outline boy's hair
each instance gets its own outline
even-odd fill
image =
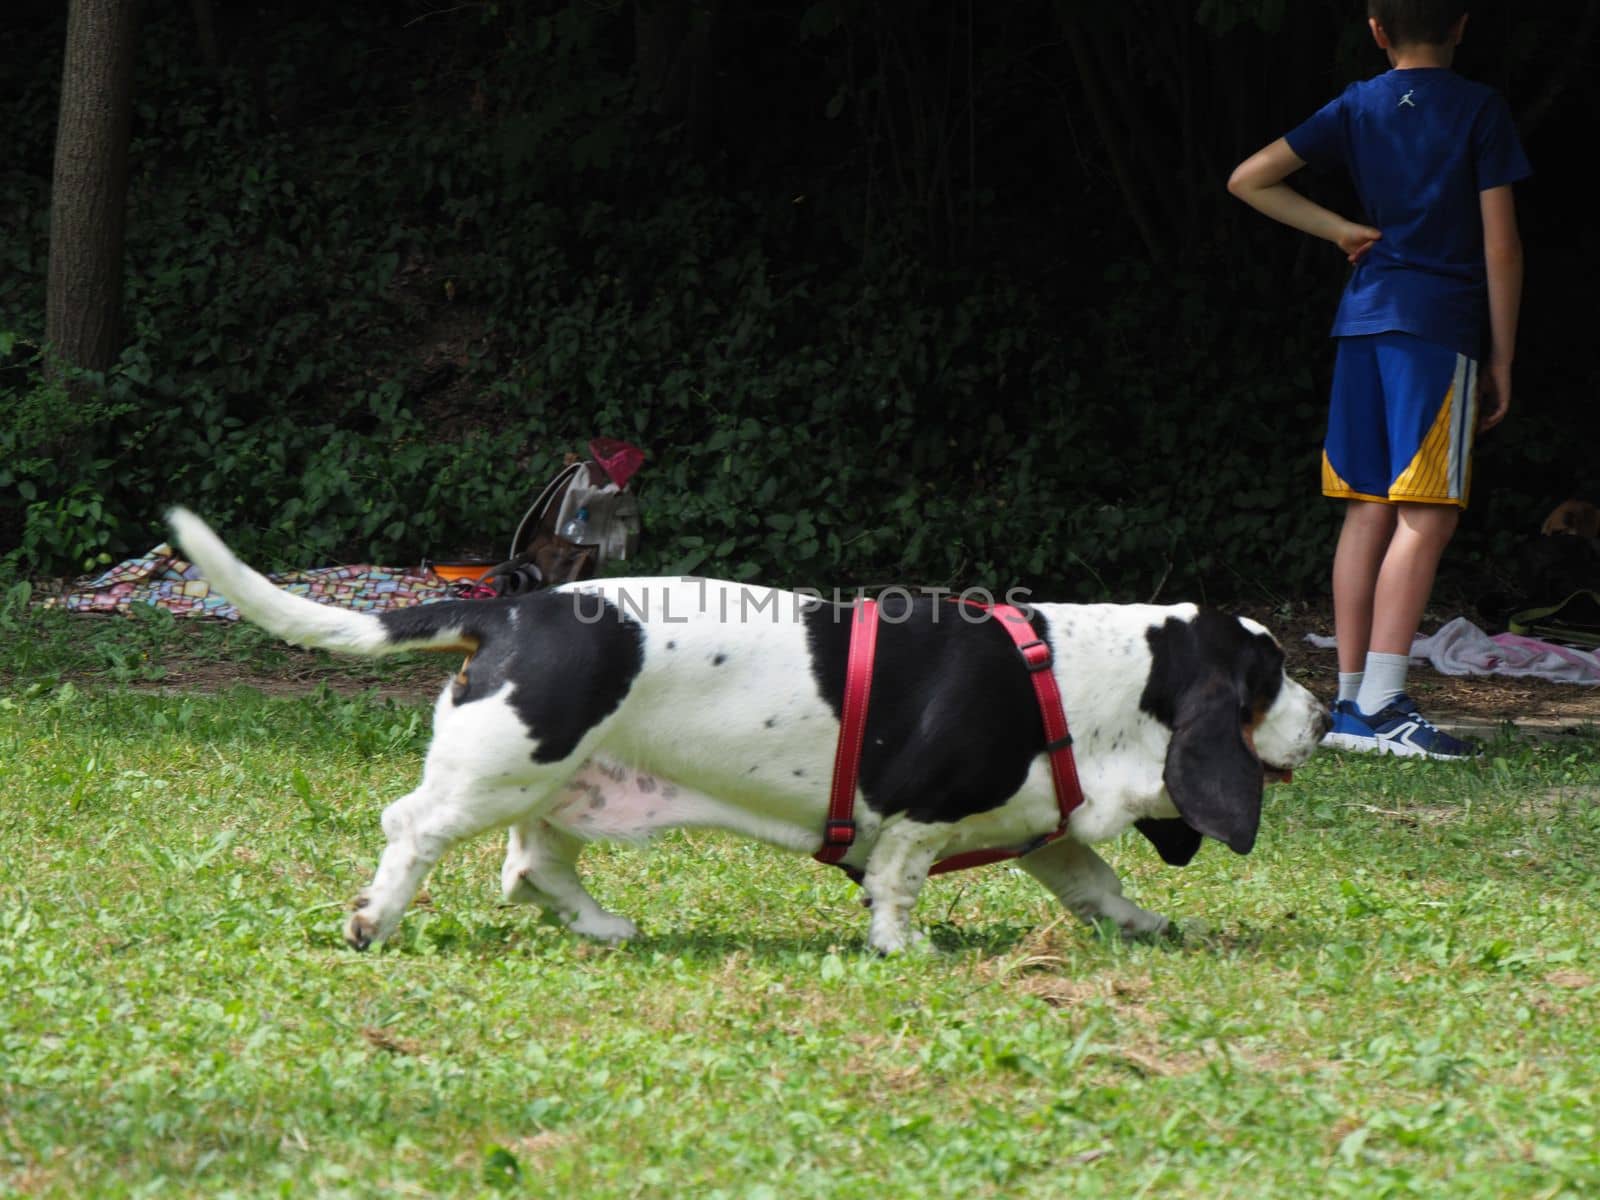
[[[1376,19],[1386,32],[1392,45],[1401,46],[1424,44],[1437,46],[1447,42],[1455,25],[1467,11],[1467,5],[1461,0],[1368,0],[1368,16]]]

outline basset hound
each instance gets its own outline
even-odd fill
[[[510,831],[501,882],[507,900],[541,904],[577,933],[613,942],[635,936],[634,922],[597,904],[574,869],[582,846],[595,839],[643,840],[670,827],[718,827],[801,853],[819,848],[839,730],[851,609],[803,594],[693,578],[601,579],[513,597],[447,602],[375,614],[328,607],[280,590],[237,559],[200,518],[180,508],[169,514],[176,538],[207,580],[249,619],[290,642],[365,656],[424,649],[467,656],[435,704],[433,733],[418,786],[382,812],[386,847],[344,930],[357,950],[392,935],[427,872],[451,847],[494,828]],[[1091,847],[1135,826],[1169,863],[1186,864],[1207,836],[1243,855],[1255,844],[1265,781],[1305,763],[1328,727],[1326,709],[1285,673],[1282,649],[1260,624],[1191,605],[1039,604],[1027,606],[1036,637],[1047,643],[1071,732],[1082,796],[1064,835],[1016,860],[1076,915],[1133,933],[1159,933],[1168,922],[1125,899],[1119,879]],[[963,607],[907,594],[881,599],[877,660],[859,767],[856,838],[842,864],[858,872],[870,907],[869,946],[890,954],[915,943],[910,911],[934,861],[969,850],[1033,846],[1059,822],[1039,710],[1026,668],[1005,631]]]

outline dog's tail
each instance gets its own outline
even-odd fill
[[[291,643],[368,657],[410,650],[475,651],[479,637],[468,629],[470,605],[446,602],[381,614],[366,613],[322,604],[283,590],[238,559],[202,519],[180,506],[167,513],[176,541],[216,591],[227,597],[245,618]]]

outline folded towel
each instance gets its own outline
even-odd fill
[[[1454,676],[1477,675],[1500,675],[1512,677],[1533,677],[1580,684],[1600,684],[1600,658],[1593,653],[1511,633],[1490,636],[1461,616],[1446,623],[1430,636],[1417,635],[1409,652],[1412,658],[1429,662],[1440,673]],[[1330,648],[1337,644],[1333,637],[1308,634],[1306,640],[1317,647]]]

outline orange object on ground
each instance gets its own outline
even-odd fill
[[[496,564],[484,563],[433,563],[430,568],[440,577],[451,582],[465,580],[475,582],[481,580]]]

